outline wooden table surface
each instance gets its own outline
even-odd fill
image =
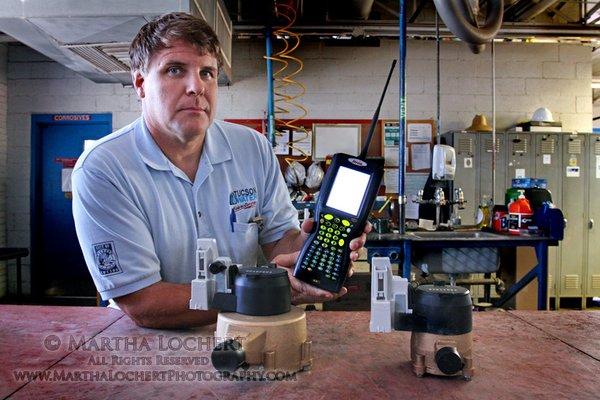
[[[461,379],[429,376],[418,378],[413,374],[409,360],[409,332],[396,332],[385,334],[369,333],[369,312],[309,312],[307,318],[314,360],[312,369],[282,381],[231,381],[220,379],[209,363],[214,325],[190,330],[168,331],[139,328],[119,311],[107,308],[24,306],[1,305],[0,310],[0,398],[24,399],[57,398],[109,399],[118,398],[227,399],[231,398],[350,399],[360,398],[377,399],[600,399],[600,311],[520,312],[493,311],[474,313],[474,359],[475,375],[470,383]],[[26,373],[40,372],[36,380]],[[161,365],[168,361],[177,365]]]

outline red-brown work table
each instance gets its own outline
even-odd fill
[[[297,374],[289,380],[237,381],[218,380],[216,376],[194,371],[213,371],[212,365],[155,365],[158,359],[184,362],[191,360],[202,363],[210,359],[209,337],[213,335],[214,325],[188,330],[169,331],[139,328],[120,311],[107,308],[24,306],[1,305],[0,310],[0,398],[26,399],[53,398],[155,398],[226,399],[233,398],[348,399],[352,398],[385,399],[413,398],[422,399],[600,399],[600,311],[520,312],[493,311],[474,313],[474,355],[475,375],[469,383],[459,378],[415,377],[409,362],[409,332],[396,332],[385,334],[369,333],[369,312],[308,312],[307,317],[309,334],[313,344],[313,366],[310,371]],[[18,381],[15,374],[24,371],[50,371],[49,377],[56,371],[59,381]],[[143,363],[145,358],[152,365],[111,365],[114,356]],[[73,378],[76,371],[90,371],[78,382],[64,380]],[[140,375],[141,371],[172,371],[162,375]],[[106,381],[110,369],[121,378]],[[146,376],[147,381],[126,381]],[[81,338],[88,341],[81,347],[77,347]],[[108,365],[91,365],[105,360]],[[181,347],[185,339],[189,350]]]

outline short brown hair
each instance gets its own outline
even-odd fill
[[[132,42],[129,49],[129,53],[132,71],[139,70],[145,71],[152,56],[158,51],[169,47],[173,41],[179,40],[183,40],[192,44],[203,54],[208,53],[216,58],[219,68],[222,64],[222,60],[219,41],[212,28],[202,19],[186,13],[180,12],[175,12],[163,15],[147,23],[141,28]]]

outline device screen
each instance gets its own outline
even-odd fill
[[[359,209],[369,183],[370,175],[345,167],[341,166],[338,171],[328,198],[326,204],[326,206],[336,209],[354,216],[358,215]]]

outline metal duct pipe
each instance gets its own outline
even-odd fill
[[[484,44],[490,42],[498,32],[502,24],[504,0],[492,0],[488,1],[488,8],[486,20],[484,25],[479,27],[474,19],[473,13],[468,0],[434,0],[437,11],[446,25],[454,35],[466,42],[474,53],[479,53],[485,48]]]
[[[527,21],[534,18],[543,12],[554,4],[558,2],[558,0],[541,0],[536,4],[532,5],[525,11],[521,14],[517,16],[517,20],[522,21]]]

